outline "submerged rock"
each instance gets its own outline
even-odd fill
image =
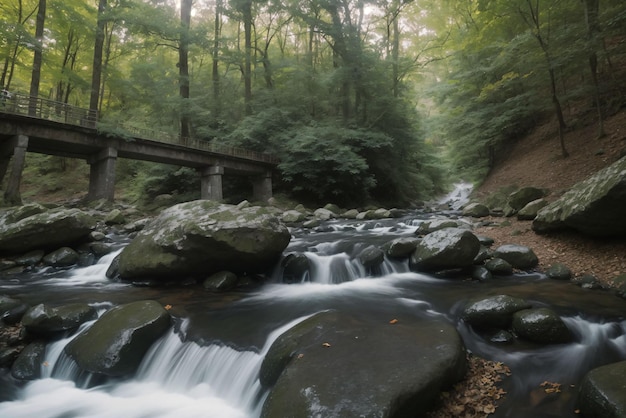
[[[319,416],[324,417],[371,417],[420,416],[432,405],[439,393],[461,379],[465,375],[466,363],[464,346],[455,328],[446,322],[420,320],[410,316],[399,317],[395,324],[365,315],[356,316],[339,312],[325,312],[311,317],[285,333],[272,345],[261,367],[261,383],[271,389],[263,407],[261,417],[270,418]]]
[[[281,266],[283,269],[282,279],[284,283],[299,283],[304,280],[310,269],[310,263],[308,258],[305,254],[299,253],[290,253],[285,256],[281,262]]]
[[[131,374],[136,370],[148,349],[170,327],[170,317],[166,310],[156,301],[139,301],[115,307],[106,312],[95,322],[93,326],[80,334],[65,347],[65,353],[75,360],[80,368],[89,372],[111,376],[122,376]]]
[[[241,209],[207,200],[200,200],[177,205],[165,210],[139,233],[135,239],[121,252],[119,260],[119,274],[123,279],[146,278],[171,278],[212,274],[223,270],[227,270],[237,274],[248,273],[264,273],[277,261],[290,240],[289,230],[278,218],[260,207],[250,207]]]

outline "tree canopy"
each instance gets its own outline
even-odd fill
[[[621,0],[463,0],[256,0],[103,0],[51,2],[44,0],[4,0],[0,5],[0,84],[13,91],[36,94],[63,102],[99,110],[102,127],[129,125],[272,153],[281,157],[277,187],[298,199],[360,204],[371,200],[398,205],[432,196],[444,187],[447,173],[479,179],[509,143],[532,129],[536,122],[554,114],[559,131],[567,129],[573,109],[585,109],[599,121],[599,135],[603,134],[602,119],[624,104],[624,55],[626,51],[626,7]]]

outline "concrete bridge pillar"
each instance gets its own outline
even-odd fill
[[[87,162],[90,166],[89,190],[87,200],[105,199],[110,201],[114,201],[115,183],[115,173],[117,154],[117,149],[110,147],[106,147],[96,154],[92,155]]]
[[[222,177],[224,173],[224,168],[218,165],[205,168],[201,171],[201,199],[219,201],[223,201],[222,181]]]
[[[272,172],[268,170],[264,174],[259,177],[252,178],[253,190],[253,196],[254,200],[259,201],[265,202],[272,197]]]
[[[9,141],[5,143],[0,151],[0,183],[2,182],[10,164],[11,167],[7,185],[4,195],[4,202],[10,204],[21,204],[20,185],[25,162],[25,158],[29,140],[28,136],[22,135],[17,135]]]

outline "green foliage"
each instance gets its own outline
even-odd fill
[[[135,181],[135,185],[140,192],[139,198],[140,202],[147,204],[153,201],[157,196],[165,194],[172,194],[180,201],[197,199],[199,196],[200,186],[198,173],[194,169],[183,167],[177,167],[159,164],[150,164],[147,170],[140,172]]]

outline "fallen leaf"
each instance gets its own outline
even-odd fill
[[[322,346],[328,348],[332,346],[328,343],[328,342],[324,342],[322,345]]]
[[[169,310],[172,308],[172,305],[168,304],[166,305],[165,305],[164,309]]]
[[[398,319],[393,319],[388,322],[391,324],[396,324],[398,321]]]
[[[49,365],[50,364],[46,361],[45,360],[42,364],[44,367],[48,367]]]
[[[300,353],[299,355],[298,353],[297,359],[302,359],[304,356],[304,354]]]

